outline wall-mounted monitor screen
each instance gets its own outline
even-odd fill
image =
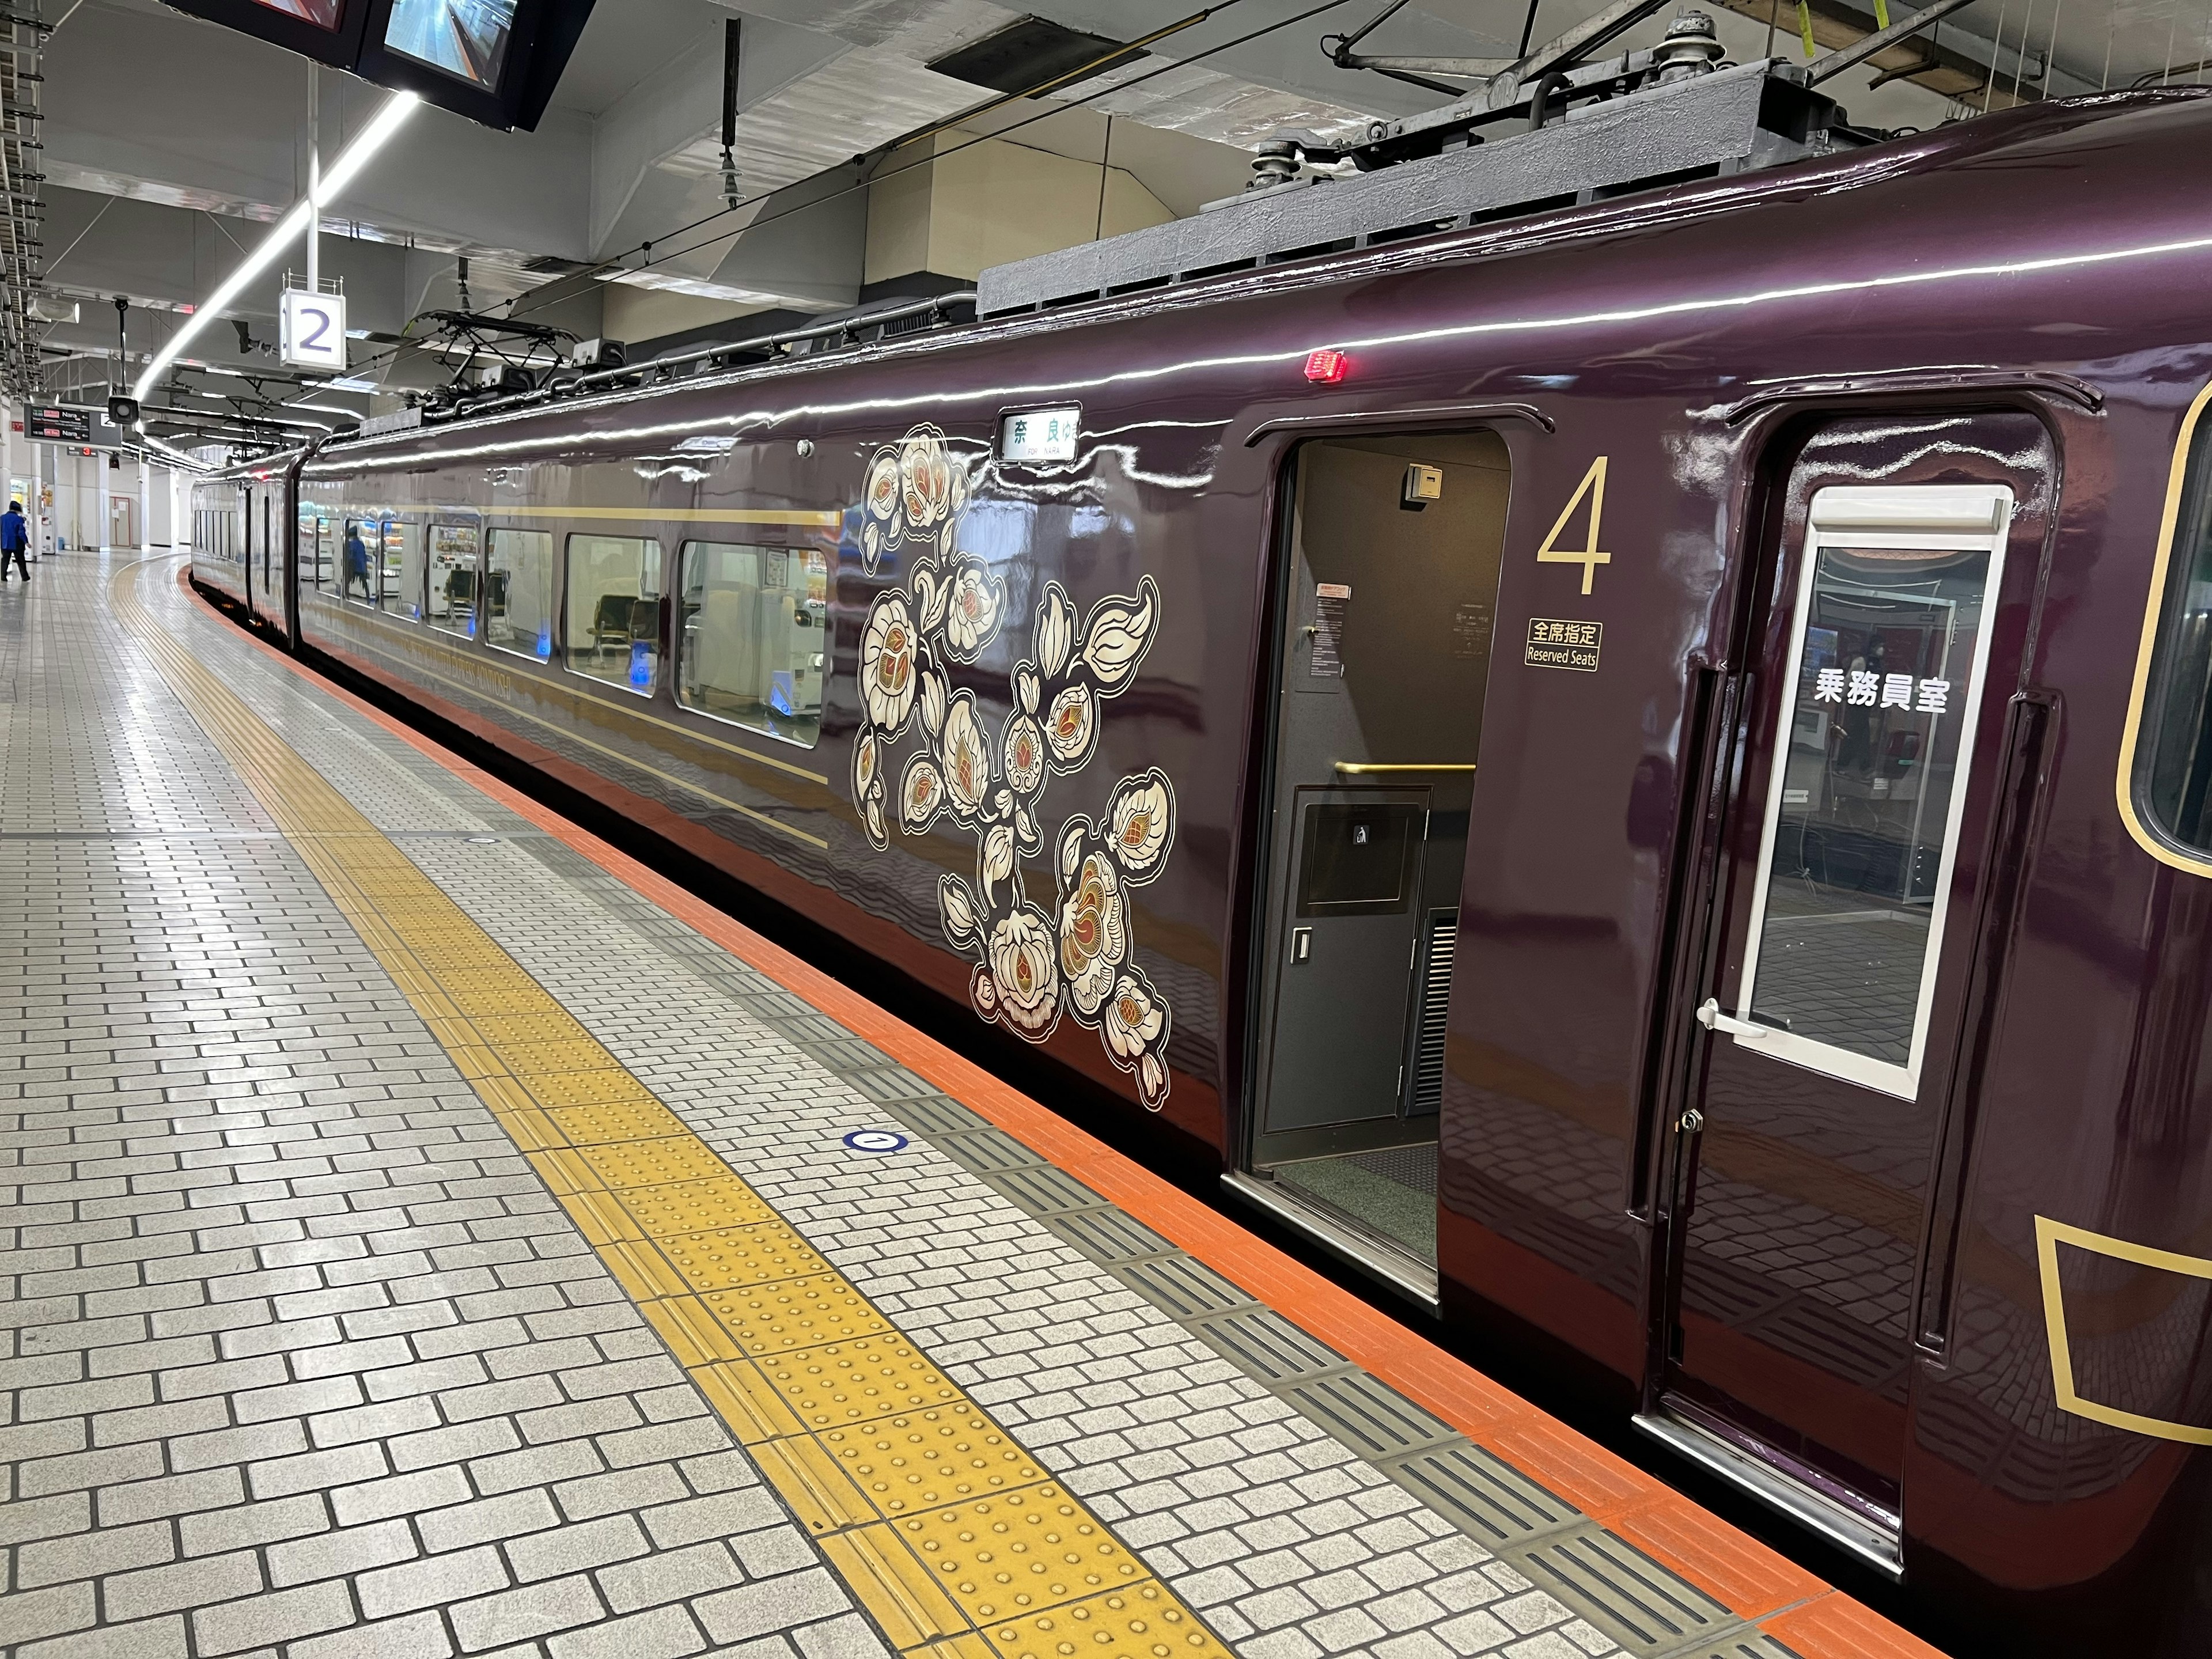
[[[591,15],[596,0],[167,0],[177,9],[349,72],[374,84],[415,92],[426,101],[495,129],[535,128]]]
[[[487,89],[497,88],[513,33],[520,0],[394,0],[382,38],[385,48]]]
[[[319,28],[336,32],[341,27],[345,0],[255,0],[256,3]]]

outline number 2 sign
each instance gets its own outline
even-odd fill
[[[345,302],[343,295],[312,293],[288,288],[281,295],[281,356],[286,365],[343,372],[347,366]]]

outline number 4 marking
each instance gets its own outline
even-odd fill
[[[1582,594],[1591,594],[1595,568],[1610,562],[1610,554],[1599,549],[1608,458],[1601,454],[1595,458],[1536,553],[1538,562],[1579,563],[1583,566]],[[1557,544],[1563,531],[1581,507],[1586,495],[1590,501],[1587,544],[1580,550],[1558,548]]]

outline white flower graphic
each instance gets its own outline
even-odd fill
[[[1004,918],[993,929],[987,947],[987,959],[994,987],[999,1019],[1030,1041],[1042,1041],[1057,1022],[1059,1012],[1059,981],[1052,930],[1043,914],[1025,904]]]
[[[945,618],[945,632],[949,653],[957,661],[973,661],[997,632],[1001,615],[1005,584],[992,577],[979,561],[963,559],[951,579]]]
[[[971,695],[963,692],[953,697],[946,711],[939,735],[939,751],[951,810],[963,819],[973,817],[981,805],[991,781],[991,763]]]
[[[1087,758],[1096,728],[1095,704],[1089,686],[1079,683],[1065,688],[1053,701],[1046,723],[1047,741],[1056,763],[1063,771],[1075,769]]]
[[[1149,576],[1141,582],[1139,594],[1134,599],[1119,598],[1103,601],[1094,610],[1083,648],[1082,658],[1103,690],[1116,690],[1133,672],[1146,649],[1157,615],[1158,590]]]
[[[927,828],[945,805],[946,791],[936,765],[925,755],[917,755],[909,762],[900,786],[900,809],[902,825],[908,833],[918,833]]]
[[[1126,781],[1109,808],[1108,828],[1116,857],[1133,878],[1142,879],[1158,864],[1172,838],[1172,795],[1166,776],[1156,769],[1139,778]]]
[[[1081,877],[1063,903],[1059,921],[1060,966],[1074,1006],[1085,1020],[1095,1019],[1113,981],[1115,970],[1125,956],[1127,944],[1126,902],[1118,872],[1109,860],[1095,853],[1084,861]]]
[[[871,609],[864,633],[860,678],[870,722],[888,734],[894,734],[905,726],[915,696],[915,659],[916,638],[903,596],[894,588],[879,595]]]
[[[1105,811],[1048,819],[1043,816],[1050,778],[1079,772],[1097,755],[1107,702],[1133,684],[1164,613],[1156,580],[1139,576],[1133,592],[1102,598],[1086,614],[1058,581],[1045,582],[1037,599],[1029,657],[1009,672],[1003,706],[991,702],[1002,721],[988,736],[978,689],[957,689],[1005,627],[1011,588],[1026,594],[1028,574],[998,562],[997,525],[983,526],[965,511],[971,483],[963,453],[936,425],[921,423],[870,455],[858,517],[861,556],[871,576],[891,550],[905,548],[903,577],[878,592],[866,615],[858,655],[866,720],[854,740],[853,800],[865,833],[877,848],[888,848],[890,830],[921,836],[950,817],[977,837],[973,877],[938,873],[934,887],[942,936],[970,963],[969,997],[976,1013],[1032,1042],[1043,1042],[1064,1015],[1099,1032],[1111,1064],[1133,1078],[1147,1109],[1162,1109],[1173,1077],[1164,1058],[1173,1012],[1134,960],[1134,908],[1131,894],[1164,869],[1176,840],[1174,787],[1158,768],[1121,779],[1106,796]],[[1030,860],[1051,859],[1049,904],[1032,902]],[[994,534],[989,558],[958,550]]]
[[[1074,635],[1075,617],[1073,606],[1062,589],[1056,583],[1048,586],[1040,605],[1036,631],[1038,665],[1046,678],[1057,678],[1066,666]]]
[[[957,877],[948,874],[939,877],[938,893],[941,924],[948,941],[957,946],[966,946],[975,936],[977,919],[973,898],[965,884]]]
[[[924,427],[906,439],[898,458],[898,478],[907,521],[915,529],[926,530],[937,525],[950,511],[952,491],[952,466],[946,456],[940,434],[934,427]]]
[[[1017,793],[1026,796],[1036,792],[1042,785],[1046,773],[1046,749],[1044,733],[1036,720],[1027,714],[1017,714],[1009,719],[1004,742],[1004,762],[1006,781]]]
[[[1166,1010],[1148,988],[1132,975],[1125,973],[1117,977],[1102,1022],[1102,1029],[1111,1051],[1126,1062],[1134,1063],[1160,1036],[1166,1023]]]

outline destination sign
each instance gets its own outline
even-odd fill
[[[91,441],[91,410],[55,405],[27,405],[24,411],[24,431],[30,441],[84,445]]]

